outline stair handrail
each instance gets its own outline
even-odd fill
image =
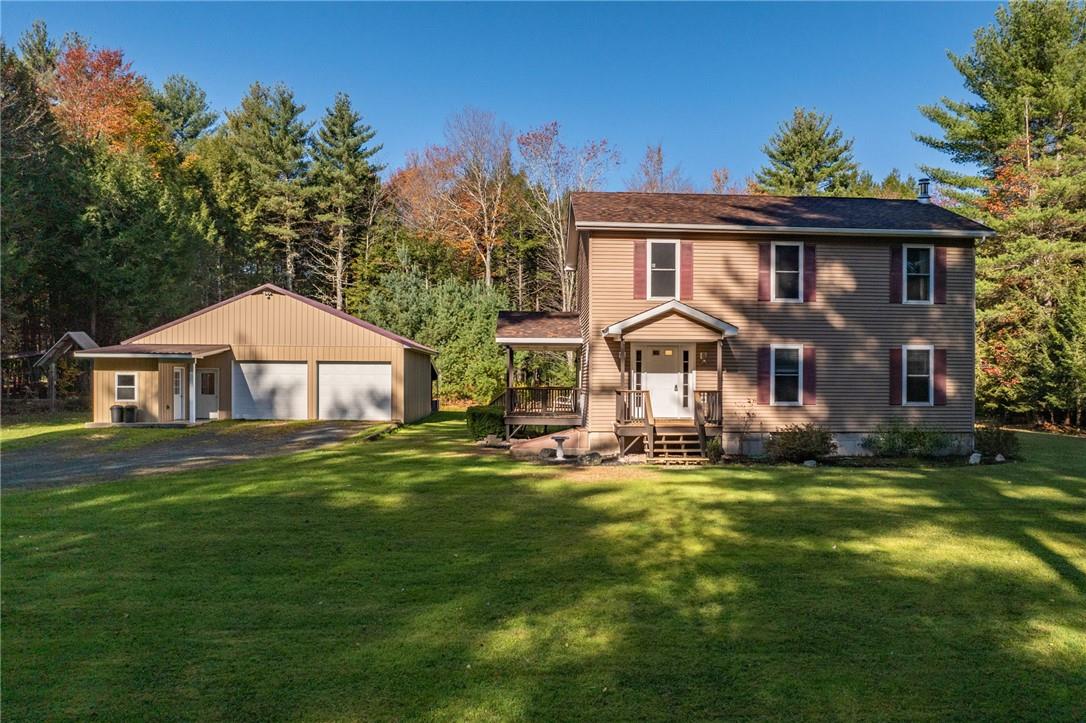
[[[705,434],[706,419],[703,405],[700,399],[695,399],[694,409],[695,415],[695,420],[700,450],[703,457],[708,457],[706,432]]]
[[[645,413],[645,443],[647,451],[647,455],[650,459],[654,456],[655,442],[655,421],[651,401],[651,396],[648,390],[640,390],[643,395],[643,401]]]

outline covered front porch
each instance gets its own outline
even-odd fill
[[[580,331],[578,314],[571,312],[503,312],[499,313],[496,337],[497,343],[505,349],[507,362],[506,389],[493,402],[504,406],[504,418],[507,438],[511,438],[526,427],[563,428],[581,425],[584,421],[585,391],[581,374],[581,356],[585,342]],[[548,386],[518,384],[515,357],[517,351],[542,352],[554,352],[566,355],[573,362],[578,382],[571,386]]]
[[[617,347],[620,386],[615,392],[614,434],[618,437],[620,454],[627,454],[640,444],[648,458],[675,461],[699,460],[705,455],[708,438],[722,435],[725,339],[738,333],[735,326],[677,300],[672,300],[606,327],[602,335]],[[702,373],[700,385],[698,370],[713,364],[713,385],[708,388],[704,383],[706,375]]]

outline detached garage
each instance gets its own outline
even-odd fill
[[[117,344],[77,353],[80,357],[94,359],[93,422],[109,423],[114,405],[135,406],[140,423],[190,424],[202,419],[320,419],[412,422],[430,414],[436,373],[432,363],[435,350],[273,284],[266,284]]]

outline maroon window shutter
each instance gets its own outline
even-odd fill
[[[638,299],[643,299],[647,298],[647,283],[646,279],[647,263],[647,242],[644,240],[638,240],[634,242],[633,275],[633,298]]]
[[[816,250],[815,244],[804,244],[803,256],[804,260],[803,276],[804,302],[814,302],[817,297],[817,273]]]
[[[893,245],[890,250],[889,289],[889,303],[902,303],[902,265],[903,261],[902,256],[902,245]]]
[[[933,387],[934,391],[933,398],[934,405],[939,406],[943,406],[947,404],[946,383],[946,375],[947,353],[947,349],[935,348],[933,356],[933,371],[934,379]]]
[[[938,246],[934,250],[934,290],[933,299],[935,304],[946,304],[946,270],[947,266],[946,257],[946,247]]]
[[[768,301],[771,299],[770,290],[770,262],[771,243],[760,243],[758,250],[759,254],[758,279],[758,301]]]
[[[805,345],[803,348],[803,405],[807,406],[817,404],[816,384],[817,374],[815,347]]]
[[[902,402],[902,351],[900,347],[896,347],[889,350],[889,404],[892,406],[901,406]]]
[[[760,347],[758,351],[758,368],[757,372],[758,384],[758,388],[757,395],[759,404],[770,404],[770,357],[771,351],[770,347]]]
[[[689,300],[693,298],[693,288],[694,272],[693,261],[693,242],[683,241],[680,245],[680,289],[679,298]]]

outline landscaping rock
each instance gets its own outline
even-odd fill
[[[1003,454],[1000,453],[995,456],[994,461],[998,463],[1001,463],[1006,461],[1006,459]]]
[[[968,459],[968,463],[972,465],[980,464],[982,460],[982,455],[978,452],[973,452]]]
[[[585,466],[599,466],[602,462],[602,456],[597,452],[589,452],[577,458],[577,464]]]
[[[494,434],[489,434],[483,439],[482,444],[485,447],[502,447],[506,446],[505,440]]]
[[[817,467],[819,463],[815,460],[807,460],[802,463],[804,467]]]
[[[547,447],[540,450],[539,455],[540,459],[545,460],[552,460],[556,458],[557,450],[554,448]]]

